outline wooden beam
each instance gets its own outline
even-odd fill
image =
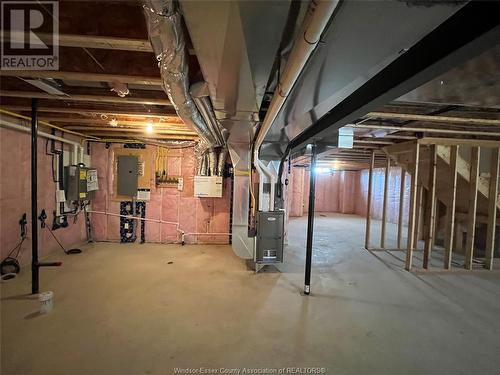
[[[397,143],[390,146],[387,146],[383,148],[384,152],[390,155],[394,155],[404,153],[409,153],[413,151],[417,142],[418,141],[409,141],[407,142]]]
[[[95,133],[89,132],[88,135],[96,135],[102,138],[109,137],[114,138],[122,136],[135,139],[138,138],[164,139],[177,140],[194,140],[192,141],[198,140],[198,136],[186,135],[181,135],[159,134],[152,133],[150,134],[143,134],[129,133],[131,134],[121,133],[123,134],[110,132],[108,133]]]
[[[107,126],[111,119],[91,118],[68,118],[46,117],[44,116],[40,118],[44,119],[42,120],[58,123],[71,124],[67,127],[76,127],[84,125],[98,125]],[[184,129],[188,129],[186,125],[178,118],[181,122],[176,121],[174,122],[146,120],[146,119],[138,121],[139,120],[124,120],[119,118],[115,118],[119,126],[144,126],[148,123],[151,123],[155,126],[167,126],[173,128]],[[74,124],[81,124],[79,125],[72,125]]]
[[[118,50],[138,52],[147,52],[152,53],[153,51],[150,41],[146,39],[129,38],[108,36],[80,35],[82,34],[59,34],[59,39],[58,44],[62,47],[88,48],[95,49],[99,49]],[[41,39],[46,44],[50,45],[53,41],[52,34],[37,32],[37,37]],[[195,54],[194,50],[190,48],[188,51],[191,55]],[[4,33],[4,38],[8,38],[9,32]],[[16,34],[24,34],[24,32],[16,32]]]
[[[475,139],[457,138],[445,138],[429,137],[425,137],[417,141],[422,145],[433,145],[431,144],[449,146],[457,145],[470,146],[492,147],[500,148],[500,141],[490,140]]]
[[[497,212],[498,188],[500,149],[495,147],[492,151],[490,166],[489,198],[488,203],[488,218],[486,242],[485,259],[485,268],[491,270],[493,267],[493,261],[495,245],[496,220]]]
[[[417,188],[419,168],[420,150],[420,146],[417,142],[414,149],[415,155],[414,159],[415,163],[414,173],[412,177],[411,186],[410,211],[409,214],[408,239],[406,258],[405,267],[406,270],[410,271],[412,267],[412,262],[414,246],[415,222],[415,218],[417,199]]]
[[[102,102],[126,104],[135,104],[156,105],[173,107],[171,103],[168,99],[141,98],[127,97],[122,98],[117,96],[97,95],[69,95],[60,96],[52,95],[47,93],[39,92],[11,91],[6,90],[1,90],[0,96],[5,97],[30,98],[34,98],[52,100],[77,101],[92,102]]]
[[[386,135],[385,135],[381,138],[388,139],[393,139],[410,140],[414,140],[418,138],[415,136],[411,136],[392,134],[388,134]]]
[[[476,221],[477,199],[477,195],[479,175],[480,153],[480,147],[473,147],[471,150],[471,156],[469,188],[469,201],[467,235],[465,254],[465,268],[471,270],[472,266],[474,251],[475,227]]]
[[[425,239],[425,243],[423,261],[423,268],[428,269],[430,264],[431,254],[433,249],[435,237],[435,227],[436,205],[436,188],[437,166],[437,153],[435,144],[430,146],[429,173],[428,195],[427,204],[427,210],[426,214],[427,218],[427,231]]]
[[[399,113],[377,112],[370,112],[363,118],[378,118],[393,119],[415,121],[423,121],[430,122],[451,124],[470,125],[481,125],[500,126],[500,120],[493,119],[471,118],[454,117],[444,116],[427,115],[409,114]]]
[[[354,144],[370,144],[391,145],[395,142],[381,140],[377,139],[370,140],[364,139],[355,139],[353,140]]]
[[[367,206],[366,219],[365,242],[365,249],[369,249],[370,240],[371,218],[372,193],[373,183],[373,173],[375,161],[375,152],[372,150],[371,154],[369,170],[369,178],[368,189]]]
[[[145,133],[146,131],[145,126],[139,127],[112,127],[108,126],[104,127],[87,127],[83,126],[81,127],[71,127],[70,129],[74,130],[78,130],[82,131],[86,133],[90,132],[92,133],[107,132],[116,133],[114,132],[135,133]],[[154,127],[153,133],[158,134],[175,134],[193,136],[197,136],[197,133],[192,131],[187,130],[171,129],[158,127]]]
[[[455,130],[447,129],[436,127],[437,128],[425,127],[417,127],[397,126],[376,124],[357,124],[345,125],[357,129],[355,128],[364,129],[374,129],[379,130],[384,129],[394,131],[404,131],[409,132],[428,133],[445,134],[464,135],[482,136],[493,137],[500,137],[500,132],[487,131],[465,130]]]
[[[116,37],[83,35],[67,34],[59,34],[59,45],[65,47],[75,47],[99,49],[120,50],[142,52],[153,52],[151,44],[148,39],[137,39]],[[52,37],[47,39],[52,40]]]
[[[457,164],[459,146],[455,145],[450,147],[450,197],[447,205],[446,212],[445,244],[444,255],[444,269],[451,269],[452,254],[454,245],[455,225],[456,195],[457,197],[457,174],[458,162]]]
[[[161,86],[162,82],[160,77],[139,76],[97,73],[67,72],[69,71],[51,71],[37,70],[33,71],[27,70],[0,70],[0,76],[11,77],[49,78],[72,81],[99,82],[117,82],[131,84]]]
[[[405,181],[406,173],[405,168],[401,167],[400,181],[399,202],[399,206],[397,234],[397,248],[400,249],[402,248],[402,237],[403,223],[404,203]]]
[[[386,156],[386,161],[384,181],[383,204],[382,218],[381,229],[381,233],[380,246],[382,249],[386,247],[386,225],[387,219],[388,197],[389,184],[390,164],[390,156]]]
[[[147,109],[143,109],[144,112],[127,110],[121,110],[114,108],[112,110],[106,109],[101,110],[94,108],[88,108],[70,107],[66,108],[60,107],[40,107],[37,112],[52,113],[60,113],[71,114],[90,115],[99,116],[103,115],[112,116],[137,117],[154,118],[166,118],[170,120],[175,118],[182,122],[182,121],[178,116],[173,113],[167,113],[156,111],[151,111]],[[1,105],[2,108],[12,111],[17,111],[30,112],[32,107],[17,105]]]

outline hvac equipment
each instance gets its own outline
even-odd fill
[[[257,236],[255,260],[256,264],[269,264],[283,262],[284,229],[284,211],[273,211],[271,212],[258,212],[256,218],[257,232]]]

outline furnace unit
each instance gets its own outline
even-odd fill
[[[257,237],[255,261],[259,264],[269,264],[283,262],[284,226],[284,211],[274,211],[272,212],[257,212]]]

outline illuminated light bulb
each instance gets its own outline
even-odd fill
[[[118,126],[118,122],[117,120],[113,118],[113,119],[109,121],[109,125],[113,127],[117,127]]]
[[[153,133],[153,123],[149,122],[148,122],[146,126],[146,132],[149,133]]]

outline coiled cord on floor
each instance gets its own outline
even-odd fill
[[[20,271],[20,267],[19,263],[17,259],[21,251],[22,245],[26,238],[25,234],[19,243],[8,253],[7,257],[2,260],[0,264],[0,272],[2,280],[7,280],[13,278]],[[11,255],[17,250],[16,256]]]

